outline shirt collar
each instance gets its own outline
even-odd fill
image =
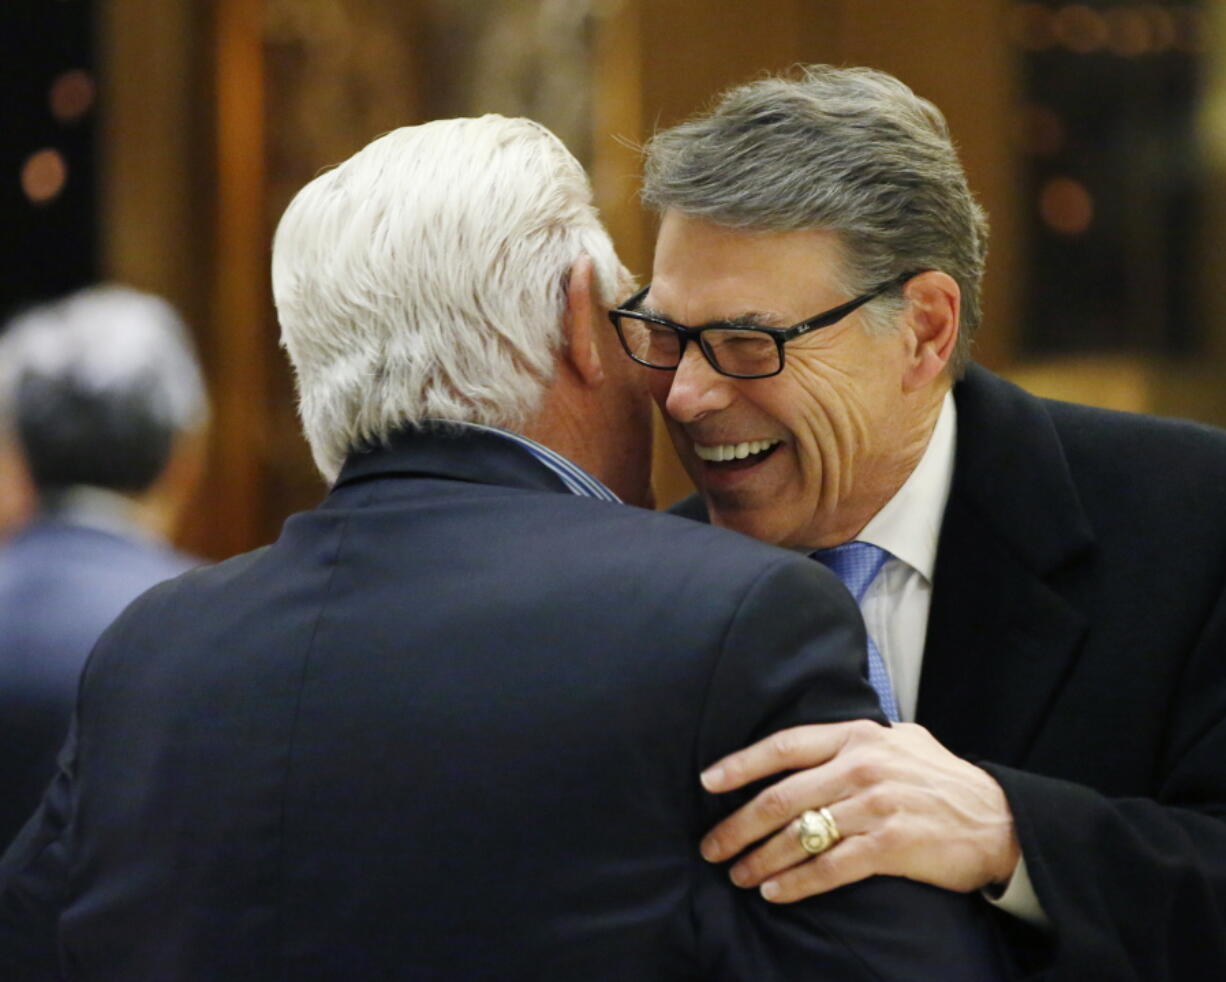
[[[882,548],[917,571],[931,583],[933,576],[940,528],[952,481],[957,430],[956,411],[952,395],[946,392],[934,431],[920,461],[901,488],[869,522],[856,538]]]
[[[448,422],[447,426],[458,426],[490,433],[506,439],[522,447],[540,463],[555,474],[572,494],[620,504],[622,499],[600,481],[559,453],[521,434],[500,428],[472,423],[454,423]]]
[[[139,521],[137,505],[127,496],[109,489],[90,485],[74,485],[45,493],[40,504],[46,517],[126,538],[155,542],[160,540]]]

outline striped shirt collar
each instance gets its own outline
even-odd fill
[[[472,423],[461,423],[446,421],[445,425],[449,427],[462,427],[496,435],[520,446],[557,477],[572,494],[620,504],[622,500],[600,481],[557,452],[521,434],[495,427]]]

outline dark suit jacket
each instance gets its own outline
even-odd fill
[[[133,599],[158,582],[183,572],[194,563],[187,557],[151,543],[92,528],[62,518],[44,517],[21,531],[0,550],[0,851],[12,839],[37,805],[56,769],[55,758],[67,734],[81,669],[98,636]]]
[[[1062,978],[1119,982],[1226,978],[1226,522],[1226,434],[1208,427],[1039,400],[978,369],[957,388],[958,422],[957,466],[940,540],[917,719],[954,751],[985,762],[1007,791],[1035,890],[1056,927],[1054,952]]]
[[[1209,427],[1037,399],[976,366],[954,390],[958,413],[955,472],[939,543],[916,719],[954,752],[986,765],[1007,792],[1033,885],[1055,929],[1048,939],[1001,914],[1019,960],[1040,977],[1082,982],[1226,979],[1226,505],[1226,433]],[[705,517],[693,498],[678,509],[692,517]]]
[[[691,522],[563,494],[558,480],[521,449],[496,436],[472,432],[462,437],[404,436],[390,449],[352,458],[323,506],[289,520],[277,544],[160,586],[132,606],[100,641],[83,678],[74,744],[42,809],[0,864],[0,977],[10,979],[47,948],[47,918],[58,915],[58,947],[69,978],[95,980],[465,980],[897,979],[982,981],[997,972],[967,898],[885,878],[782,910],[734,888],[696,853],[699,834],[733,804],[700,793],[699,768],[783,724],[874,715],[875,698],[860,677],[863,639],[851,598],[816,564]]]

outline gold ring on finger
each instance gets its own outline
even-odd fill
[[[798,820],[797,833],[800,846],[809,855],[816,856],[828,850],[840,840],[841,835],[828,808],[817,810],[808,810],[802,813]]]

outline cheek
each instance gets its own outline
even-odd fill
[[[844,473],[855,448],[862,446],[860,414],[854,407],[854,399],[838,387],[837,380],[810,377],[795,380],[786,392],[780,391],[763,410],[770,413],[789,433],[793,460],[793,476],[805,489],[806,495],[815,493],[814,489],[823,487],[836,475]]]
[[[762,391],[755,401],[758,411],[771,418],[790,433],[793,441],[801,448],[811,449],[816,441],[823,441],[829,430],[828,415],[826,404],[831,395],[829,384],[811,372],[797,373],[790,378],[786,385],[778,385],[767,391]]]
[[[796,365],[796,371],[791,380],[786,402],[776,403],[789,413],[788,421],[799,437],[804,434],[811,441],[826,443],[832,440],[842,442],[862,427],[876,398],[877,380],[867,375],[855,364],[845,364],[833,359]]]

